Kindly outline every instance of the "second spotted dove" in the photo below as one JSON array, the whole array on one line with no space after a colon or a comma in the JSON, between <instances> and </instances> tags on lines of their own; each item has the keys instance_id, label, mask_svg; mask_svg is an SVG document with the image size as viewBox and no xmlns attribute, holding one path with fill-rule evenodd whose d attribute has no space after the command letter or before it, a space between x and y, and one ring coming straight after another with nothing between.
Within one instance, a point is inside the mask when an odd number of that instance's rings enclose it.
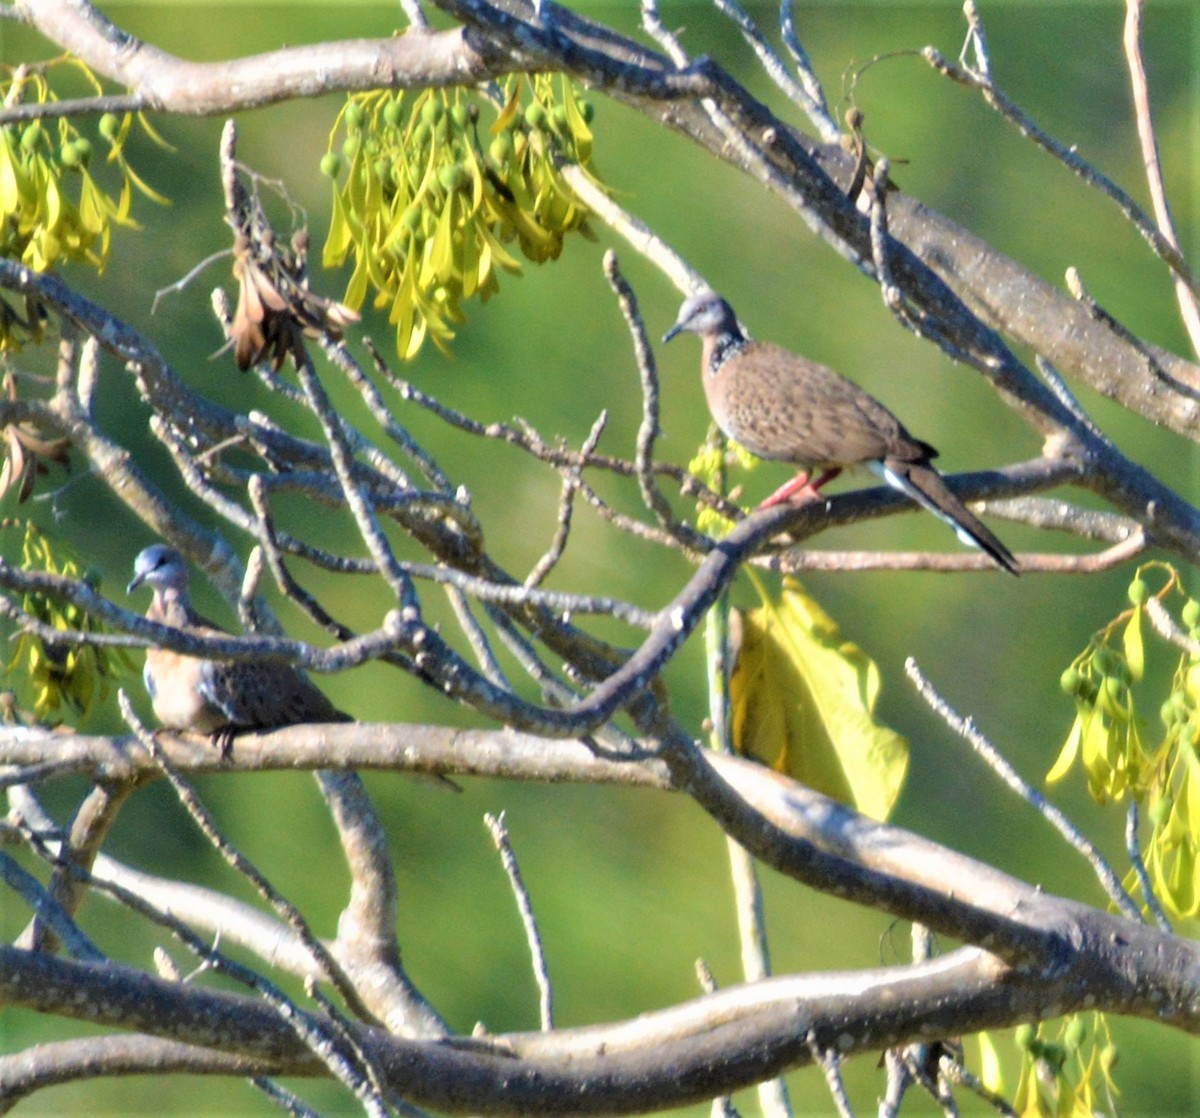
<instances>
[{"instance_id":1,"label":"second spotted dove","mask_svg":"<svg viewBox=\"0 0 1200 1118\"><path fill-rule=\"evenodd\" d=\"M210 735L227 751L233 735L246 730L267 729L301 723L351 722L351 717L338 710L301 670L276 660L213 661L160 648L148 649L143 676L156 718L164 728ZM187 566L179 551L160 543L144 549L136 558L128 593L146 583L154 592L145 616L150 620L200 634L222 634L223 630L194 611L189 596Z\"/></svg>"},{"instance_id":2,"label":"second spotted dove","mask_svg":"<svg viewBox=\"0 0 1200 1118\"><path fill-rule=\"evenodd\" d=\"M702 337L702 377L710 412L723 432L758 457L790 462L823 471L814 482L803 472L762 503L768 507L800 494L811 499L820 487L847 467L862 465L950 525L964 544L980 548L1002 569L1017 575L1019 564L1007 547L952 493L930 461L938 453L931 445L912 436L898 419L874 397L833 370L773 344L751 340L744 334L729 303L711 291L687 298L664 342L685 331Z\"/></svg>"}]
</instances>

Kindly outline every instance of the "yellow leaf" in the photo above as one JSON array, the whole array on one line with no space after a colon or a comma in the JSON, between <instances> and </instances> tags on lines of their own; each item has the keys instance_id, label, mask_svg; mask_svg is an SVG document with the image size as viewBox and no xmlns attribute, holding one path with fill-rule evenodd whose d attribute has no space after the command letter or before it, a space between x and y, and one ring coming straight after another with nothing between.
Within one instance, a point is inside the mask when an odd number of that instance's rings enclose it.
<instances>
[{"instance_id":1,"label":"yellow leaf","mask_svg":"<svg viewBox=\"0 0 1200 1118\"><path fill-rule=\"evenodd\" d=\"M834 621L793 580L787 580L780 601L745 615L742 648L731 679L734 744L741 751L823 793L849 803L871 817L885 820L897 799L907 767L909 746L901 736L875 720L873 712L879 685L878 667L860 648L843 638Z\"/></svg>"},{"instance_id":2,"label":"yellow leaf","mask_svg":"<svg viewBox=\"0 0 1200 1118\"><path fill-rule=\"evenodd\" d=\"M1078 754L1083 735L1085 718L1089 719L1094 715L1089 711L1086 716L1082 712L1078 713L1067 738L1059 755L1052 768L1045 778L1047 783L1055 783L1063 778L1070 769Z\"/></svg>"},{"instance_id":3,"label":"yellow leaf","mask_svg":"<svg viewBox=\"0 0 1200 1118\"><path fill-rule=\"evenodd\" d=\"M1144 674L1144 647L1141 624L1142 608L1134 608L1132 615L1124 630L1123 637L1124 652L1131 679L1135 682L1141 681Z\"/></svg>"},{"instance_id":4,"label":"yellow leaf","mask_svg":"<svg viewBox=\"0 0 1200 1118\"><path fill-rule=\"evenodd\" d=\"M1002 1092L1004 1088L1004 1083L1001 1060L998 1052L990 1034L986 1032L981 1032L975 1036L980 1048L979 1078L985 1087L994 1092Z\"/></svg>"}]
</instances>

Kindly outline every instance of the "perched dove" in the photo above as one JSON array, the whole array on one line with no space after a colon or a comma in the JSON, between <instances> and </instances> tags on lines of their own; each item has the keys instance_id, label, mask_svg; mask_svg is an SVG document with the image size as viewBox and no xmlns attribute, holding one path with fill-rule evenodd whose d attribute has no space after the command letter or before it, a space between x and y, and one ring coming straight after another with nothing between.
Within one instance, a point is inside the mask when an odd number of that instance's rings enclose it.
<instances>
[{"instance_id":1,"label":"perched dove","mask_svg":"<svg viewBox=\"0 0 1200 1118\"><path fill-rule=\"evenodd\" d=\"M159 648L148 649L143 676L155 715L164 728L210 735L227 751L233 735L245 730L273 728L292 724L353 721L349 716L337 709L300 669L272 660L211 661ZM136 558L128 593L147 583L155 592L146 613L146 619L194 632L220 634L223 630L193 610L188 591L188 569L182 556L173 548L158 543L143 550Z\"/></svg>"}]
</instances>

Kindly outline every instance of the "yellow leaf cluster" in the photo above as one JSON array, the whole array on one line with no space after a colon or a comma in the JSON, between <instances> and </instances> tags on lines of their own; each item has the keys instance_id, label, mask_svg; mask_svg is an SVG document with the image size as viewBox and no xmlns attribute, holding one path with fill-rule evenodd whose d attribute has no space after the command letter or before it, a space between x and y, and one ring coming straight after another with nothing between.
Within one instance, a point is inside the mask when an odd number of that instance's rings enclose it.
<instances>
[{"instance_id":1,"label":"yellow leaf cluster","mask_svg":"<svg viewBox=\"0 0 1200 1118\"><path fill-rule=\"evenodd\" d=\"M373 288L376 308L387 309L400 356L411 359L427 339L445 350L454 336L454 325L463 322L462 301L477 296L484 301L498 290L497 269L519 272L521 265L512 248L537 264L559 256L566 232L586 230L587 209L572 194L558 168L564 162L587 166L591 156L590 110L567 79L538 75L510 79L485 152L479 132L480 105L462 90L426 90L410 102L401 94L378 92L352 95L340 114L321 168L335 180L331 222L323 257L326 266L337 266L353 255L355 266L343 301L357 310ZM344 132L339 152L333 145Z\"/></svg>"},{"instance_id":2,"label":"yellow leaf cluster","mask_svg":"<svg viewBox=\"0 0 1200 1118\"><path fill-rule=\"evenodd\" d=\"M1200 604L1183 594L1176 571L1164 563L1148 563L1138 570L1128 592L1132 605L1091 638L1088 646L1063 673L1060 685L1075 700L1076 716L1066 740L1046 780L1058 782L1080 762L1090 794L1100 803L1120 800L1127 793L1149 806L1150 835L1143 848L1143 858L1156 898L1176 918L1200 916L1200 659L1185 651L1180 657L1166 641L1153 644L1154 652L1165 648L1177 657L1169 693L1158 709L1163 732L1156 743L1139 711L1139 696L1145 688L1147 657L1144 623L1148 593L1144 575L1155 570L1167 574L1163 587L1153 596L1164 611L1168 602L1181 600L1177 623L1196 641L1200 636ZM1132 871L1126 886L1135 892L1141 885Z\"/></svg>"},{"instance_id":3,"label":"yellow leaf cluster","mask_svg":"<svg viewBox=\"0 0 1200 1118\"><path fill-rule=\"evenodd\" d=\"M1114 1099L1119 1092L1111 1075L1117 1061L1117 1052L1106 1017L1101 1012L1070 1015L1054 1025L1043 1023L1036 1028L1026 1025L1018 1029L1018 1043L1022 1049L1022 1065L1018 1085L1013 1097L1013 1107L1022 1118L1094 1118L1105 1113L1114 1113Z\"/></svg>"},{"instance_id":4,"label":"yellow leaf cluster","mask_svg":"<svg viewBox=\"0 0 1200 1118\"><path fill-rule=\"evenodd\" d=\"M875 719L874 710L880 683L878 667L859 647L845 639L834 622L795 580L786 580L780 599L744 615L742 645L730 683L735 748L825 794L852 805L865 814L880 820L888 818L901 789L908 764L908 745L901 736Z\"/></svg>"},{"instance_id":5,"label":"yellow leaf cluster","mask_svg":"<svg viewBox=\"0 0 1200 1118\"><path fill-rule=\"evenodd\" d=\"M33 715L41 723L54 724L73 714L81 723L107 697L110 681L131 671L131 661L124 651L83 644L48 644L32 633L24 632L18 638L14 654L6 669L9 675L24 676L32 702ZM25 523L21 548L23 569L49 572L98 584L99 573L91 570L81 572L76 560L57 558L47 537L31 523ZM44 624L63 631L92 632L103 629L76 605L60 603L39 594L26 594L22 604L28 614ZM19 522L4 523L6 529L18 528Z\"/></svg>"},{"instance_id":6,"label":"yellow leaf cluster","mask_svg":"<svg viewBox=\"0 0 1200 1118\"><path fill-rule=\"evenodd\" d=\"M65 116L45 125L39 120L0 127L0 255L16 260L38 272L48 271L65 262L81 262L102 270L108 256L113 224L134 225L130 215L133 187L163 202L134 172L121 152L133 118L107 114L100 119L98 133L109 146L108 160L120 166L123 187L115 200L97 182L90 171L92 144ZM56 99L47 78L55 63L35 72L20 67L6 80L0 80L0 97L6 105L27 101L42 103ZM0 304L0 350L18 348L25 339L38 336L39 322L36 313L21 314L7 304ZM99 85L79 62L62 58L59 62L81 70L99 91Z\"/></svg>"}]
</instances>

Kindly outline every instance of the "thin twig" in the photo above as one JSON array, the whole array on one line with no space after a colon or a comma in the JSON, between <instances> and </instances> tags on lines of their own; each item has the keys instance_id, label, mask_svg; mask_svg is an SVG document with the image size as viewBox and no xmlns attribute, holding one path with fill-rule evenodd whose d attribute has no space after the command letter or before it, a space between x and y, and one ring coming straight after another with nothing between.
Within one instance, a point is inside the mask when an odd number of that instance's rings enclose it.
<instances>
[{"instance_id":1,"label":"thin twig","mask_svg":"<svg viewBox=\"0 0 1200 1118\"><path fill-rule=\"evenodd\" d=\"M357 1014L367 1021L376 1020L336 961L312 931L302 913L270 884L267 878L222 834L214 818L194 791L180 775L158 744L155 738L138 719L123 689L118 694L122 715L134 734L155 760L183 806L208 842L234 871L244 877L301 939L317 967Z\"/></svg>"},{"instance_id":2,"label":"thin twig","mask_svg":"<svg viewBox=\"0 0 1200 1118\"><path fill-rule=\"evenodd\" d=\"M934 69L953 80L979 90L987 103L1018 129L1021 133L1058 159L1074 173L1114 202L1156 253L1191 291L1197 292L1200 283L1179 251L1158 229L1149 217L1130 196L1078 154L1075 150L1060 143L1042 130L986 76L953 63L931 46L927 46L920 53Z\"/></svg>"},{"instance_id":3,"label":"thin twig","mask_svg":"<svg viewBox=\"0 0 1200 1118\"><path fill-rule=\"evenodd\" d=\"M802 45L797 34L792 0L780 0L780 22L781 36L793 58L799 78L811 102L816 108L816 114L810 113L810 117L825 143L839 143L841 133L836 121L828 108L823 88L816 75L807 52Z\"/></svg>"},{"instance_id":4,"label":"thin twig","mask_svg":"<svg viewBox=\"0 0 1200 1118\"><path fill-rule=\"evenodd\" d=\"M1176 623L1158 597L1150 596L1144 604L1146 614L1156 632L1165 639L1190 655L1200 658L1200 642L1187 635Z\"/></svg>"},{"instance_id":5,"label":"thin twig","mask_svg":"<svg viewBox=\"0 0 1200 1118\"><path fill-rule=\"evenodd\" d=\"M1139 825L1139 810L1137 800L1131 796L1128 806L1125 833L1126 852L1137 878L1142 894L1144 904L1153 917L1160 930L1168 934L1174 933L1169 920L1159 903L1142 856L1138 837Z\"/></svg>"},{"instance_id":6,"label":"thin twig","mask_svg":"<svg viewBox=\"0 0 1200 1118\"><path fill-rule=\"evenodd\" d=\"M855 1118L854 1112L849 1100L841 1073L841 1056L835 1047L821 1047L814 1033L810 1033L805 1041L813 1057L814 1062L820 1067L824 1075L830 1095L840 1118Z\"/></svg>"},{"instance_id":7,"label":"thin twig","mask_svg":"<svg viewBox=\"0 0 1200 1118\"><path fill-rule=\"evenodd\" d=\"M1138 906L1123 887L1119 878L1102 854L1067 818L1063 813L1023 779L991 743L978 731L969 717L964 719L941 697L921 671L913 657L905 661L905 670L920 695L935 713L957 734L969 743L977 754L1009 788L1038 812L1064 839L1067 843L1087 860L1108 897L1127 918L1140 923L1142 919Z\"/></svg>"},{"instance_id":8,"label":"thin twig","mask_svg":"<svg viewBox=\"0 0 1200 1118\"><path fill-rule=\"evenodd\" d=\"M1178 250L1179 241L1167 199L1158 145L1151 109L1149 85L1142 54L1141 35L1144 0L1126 0L1126 16L1124 24L1123 45L1129 71L1137 129L1148 184L1158 228L1170 245ZM1177 277L1174 285L1182 319L1192 345L1193 353L1200 355L1200 314L1195 291Z\"/></svg>"},{"instance_id":9,"label":"thin twig","mask_svg":"<svg viewBox=\"0 0 1200 1118\"><path fill-rule=\"evenodd\" d=\"M518 863L510 842L505 823L505 813L501 812L498 817L485 812L484 820L499 853L515 897L521 917L530 951L534 974L540 994L539 1008L542 1031L550 1032L553 1028L553 989L547 966L543 947L529 894L523 882Z\"/></svg>"}]
</instances>

